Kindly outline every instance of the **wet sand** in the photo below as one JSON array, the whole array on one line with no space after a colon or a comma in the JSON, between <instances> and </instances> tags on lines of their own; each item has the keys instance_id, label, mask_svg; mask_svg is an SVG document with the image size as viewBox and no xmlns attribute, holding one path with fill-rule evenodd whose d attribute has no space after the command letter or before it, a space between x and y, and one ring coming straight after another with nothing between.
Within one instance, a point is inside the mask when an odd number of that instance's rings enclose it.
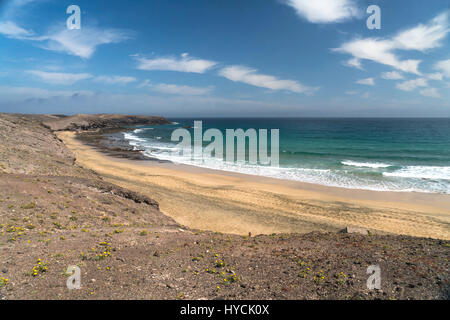
<instances>
[{"instance_id":1,"label":"wet sand","mask_svg":"<svg viewBox=\"0 0 450 320\"><path fill-rule=\"evenodd\" d=\"M312 184L226 172L170 163L125 159L109 156L77 140L74 132L59 132L58 136L76 156L79 165L96 171L107 181L146 195L159 202L161 211L183 225L198 229L239 234L304 233L314 231L336 231L347 226L359 226L380 234L386 233L428 237L443 239L450 239L450 195L395 192L381 192L329 187Z\"/></svg>"}]
</instances>

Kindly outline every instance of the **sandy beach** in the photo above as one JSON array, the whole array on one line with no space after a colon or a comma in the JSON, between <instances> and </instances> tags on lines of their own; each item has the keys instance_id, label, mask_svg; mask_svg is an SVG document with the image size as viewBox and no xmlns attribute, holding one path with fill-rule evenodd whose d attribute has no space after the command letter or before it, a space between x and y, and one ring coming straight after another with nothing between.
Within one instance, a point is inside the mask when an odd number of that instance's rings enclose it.
<instances>
[{"instance_id":1,"label":"sandy beach","mask_svg":"<svg viewBox=\"0 0 450 320\"><path fill-rule=\"evenodd\" d=\"M96 171L107 181L151 197L159 202L161 211L181 224L198 229L238 234L305 233L313 231L336 231L347 226L360 226L379 234L398 234L445 239L450 239L450 195L400 192L382 192L329 187L305 183L226 172L170 163L121 159L107 155L79 141L73 132L59 132L58 135L75 155L79 165Z\"/></svg>"}]
</instances>

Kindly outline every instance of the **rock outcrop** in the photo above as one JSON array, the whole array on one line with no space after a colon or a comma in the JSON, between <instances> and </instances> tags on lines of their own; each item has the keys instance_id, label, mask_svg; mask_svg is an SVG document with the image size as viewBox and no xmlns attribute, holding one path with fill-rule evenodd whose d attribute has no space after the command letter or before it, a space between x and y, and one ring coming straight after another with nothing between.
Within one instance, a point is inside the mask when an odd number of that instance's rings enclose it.
<instances>
[{"instance_id":1,"label":"rock outcrop","mask_svg":"<svg viewBox=\"0 0 450 320\"><path fill-rule=\"evenodd\" d=\"M369 231L368 230L364 228L358 227L347 226L346 228L341 231L341 233L354 234L369 235Z\"/></svg>"}]
</instances>

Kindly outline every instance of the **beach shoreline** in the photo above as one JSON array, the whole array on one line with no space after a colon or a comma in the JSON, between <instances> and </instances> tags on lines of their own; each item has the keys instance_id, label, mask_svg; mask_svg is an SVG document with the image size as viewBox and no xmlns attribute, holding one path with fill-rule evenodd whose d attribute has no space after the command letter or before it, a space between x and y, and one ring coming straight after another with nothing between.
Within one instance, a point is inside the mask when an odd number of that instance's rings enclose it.
<instances>
[{"instance_id":1,"label":"beach shoreline","mask_svg":"<svg viewBox=\"0 0 450 320\"><path fill-rule=\"evenodd\" d=\"M0 263L3 283L0 287L0 299L158 299L223 299L227 300L314 299L449 299L448 279L449 241L443 240L448 237L448 214L384 208L327 192L314 185L295 186L286 182L230 173L231 174L155 161L132 159L138 154L129 152L131 159L108 153L95 146L88 146L75 138L75 131L52 131L42 126L42 121L52 121L56 116L38 115L0 114L0 249L4 258ZM66 290L66 278L60 273L72 265L80 266L85 280L80 290ZM383 290L368 290L367 285L367 265L380 265L383 277ZM342 226L367 226L371 233L351 228L338 232ZM226 265L225 273L213 272L219 260ZM45 273L36 268L37 261L46 265ZM408 227L398 230L387 230L391 226ZM323 282L316 281L318 274L325 277ZM426 233L438 239L417 236ZM408 232L415 236L395 235ZM341 277L350 279L343 283Z\"/></svg>"},{"instance_id":2,"label":"beach shoreline","mask_svg":"<svg viewBox=\"0 0 450 320\"><path fill-rule=\"evenodd\" d=\"M87 144L75 138L75 132L58 132L57 134L76 156L78 164L98 172L107 181L150 196L159 202L162 212L188 227L219 232L239 234L304 233L315 231L337 231L349 225L363 227L379 234L399 234L446 239L450 239L450 196L443 194L374 191L325 186L308 183L257 176L171 163L164 161L148 161L134 157L129 159L120 152L114 155L93 144Z\"/></svg>"}]
</instances>

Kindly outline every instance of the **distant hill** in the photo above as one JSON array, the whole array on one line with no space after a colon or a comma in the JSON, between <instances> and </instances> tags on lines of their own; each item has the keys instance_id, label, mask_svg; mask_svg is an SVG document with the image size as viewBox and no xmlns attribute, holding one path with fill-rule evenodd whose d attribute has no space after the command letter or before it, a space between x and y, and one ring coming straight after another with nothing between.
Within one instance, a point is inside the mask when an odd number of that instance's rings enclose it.
<instances>
[{"instance_id":1,"label":"distant hill","mask_svg":"<svg viewBox=\"0 0 450 320\"><path fill-rule=\"evenodd\" d=\"M43 121L44 126L54 131L90 130L92 129L115 128L137 125L147 125L168 124L171 122L164 117L156 116L130 115L108 114L98 114L94 115L88 114L78 114L73 116L61 117L60 115L48 120Z\"/></svg>"}]
</instances>

